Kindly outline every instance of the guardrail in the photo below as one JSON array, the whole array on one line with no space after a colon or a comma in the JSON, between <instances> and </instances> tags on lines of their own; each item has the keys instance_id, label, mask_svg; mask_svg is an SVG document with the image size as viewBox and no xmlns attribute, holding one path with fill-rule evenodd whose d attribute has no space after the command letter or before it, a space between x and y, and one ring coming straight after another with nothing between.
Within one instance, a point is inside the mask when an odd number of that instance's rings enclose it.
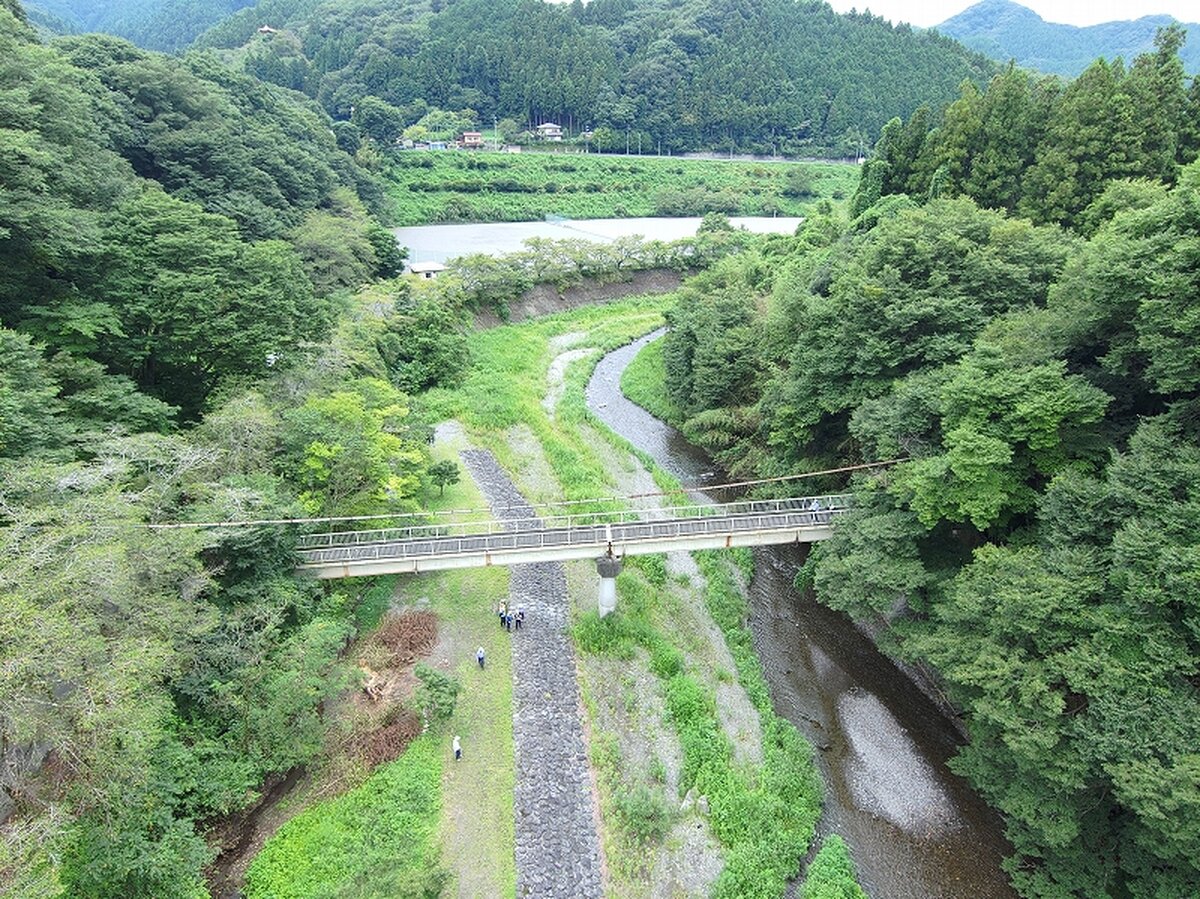
<instances>
[{"instance_id":1,"label":"guardrail","mask_svg":"<svg viewBox=\"0 0 1200 899\"><path fill-rule=\"evenodd\" d=\"M776 500L751 500L725 504L604 513L584 513L544 518L528 518L509 521L465 522L457 524L308 535L301 538L299 552L301 567L391 559L422 558L573 546L618 544L678 539L708 534L775 531L827 525L850 508L851 494ZM688 517L675 517L676 512L686 512ZM461 534L451 531L461 526Z\"/></svg>"},{"instance_id":2,"label":"guardrail","mask_svg":"<svg viewBox=\"0 0 1200 899\"><path fill-rule=\"evenodd\" d=\"M619 510L501 520L470 521L354 531L330 532L302 535L297 540L297 550L441 537L487 535L500 533L556 529L570 529L593 524L615 524L688 518L711 515L725 517L733 515L799 511L811 511L815 501L821 510L846 509L851 503L853 494L833 494L798 498L738 501L724 504L707 504L652 508L640 510Z\"/></svg>"}]
</instances>

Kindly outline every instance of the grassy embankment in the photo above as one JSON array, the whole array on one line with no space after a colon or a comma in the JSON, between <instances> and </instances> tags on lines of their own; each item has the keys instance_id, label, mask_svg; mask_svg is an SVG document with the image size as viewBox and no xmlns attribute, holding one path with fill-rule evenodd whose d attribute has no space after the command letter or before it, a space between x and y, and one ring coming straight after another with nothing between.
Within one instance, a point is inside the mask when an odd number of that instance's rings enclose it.
<instances>
[{"instance_id":1,"label":"grassy embankment","mask_svg":"<svg viewBox=\"0 0 1200 899\"><path fill-rule=\"evenodd\" d=\"M398 155L386 168L401 225L414 225L432 222L540 220L549 213L574 218L596 218L702 214L711 210L737 215L803 215L806 208L820 198L842 199L852 194L860 172L856 166L833 163L760 163L656 157L627 157L575 154L410 151Z\"/></svg>"},{"instance_id":2,"label":"grassy embankment","mask_svg":"<svg viewBox=\"0 0 1200 899\"><path fill-rule=\"evenodd\" d=\"M659 339L645 346L627 367L622 375L620 385L621 392L629 399L660 419L678 428L682 425L684 418L681 410L668 398L663 356L664 340Z\"/></svg>"},{"instance_id":3,"label":"grassy embankment","mask_svg":"<svg viewBox=\"0 0 1200 899\"><path fill-rule=\"evenodd\" d=\"M683 416L667 395L663 355L664 341L658 340L645 346L628 366L622 376L620 387L623 394L659 418L678 427L683 423ZM865 893L857 882L853 864L846 843L838 835L830 835L806 871L803 892L804 899L865 899ZM748 676L754 682L756 667L748 630L740 625L745 615L735 591L716 565L712 554L698 553L702 570L716 579L710 583L709 597L710 607L732 645L740 645L739 660L750 669Z\"/></svg>"}]
</instances>

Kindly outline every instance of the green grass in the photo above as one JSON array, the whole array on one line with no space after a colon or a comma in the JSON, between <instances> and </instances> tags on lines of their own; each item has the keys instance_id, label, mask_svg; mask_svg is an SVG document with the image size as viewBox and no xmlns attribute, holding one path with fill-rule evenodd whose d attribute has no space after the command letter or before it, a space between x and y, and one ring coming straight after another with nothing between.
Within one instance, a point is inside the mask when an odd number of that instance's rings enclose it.
<instances>
[{"instance_id":1,"label":"green grass","mask_svg":"<svg viewBox=\"0 0 1200 899\"><path fill-rule=\"evenodd\" d=\"M495 568L438 572L401 580L397 598L402 604L425 599L439 617L439 629L448 657L430 659L434 663L445 662L462 686L454 715L443 729L442 813L439 828L443 866L452 872L459 896L510 897L515 894L514 825L513 793L515 774L512 726L511 636L499 628L492 610L494 603L508 596L508 569ZM460 735L464 759L455 763L450 750L450 735ZM487 666L480 671L475 659L476 648L484 646Z\"/></svg>"},{"instance_id":2,"label":"green grass","mask_svg":"<svg viewBox=\"0 0 1200 899\"><path fill-rule=\"evenodd\" d=\"M470 152L401 152L388 164L387 175L401 225L457 221L519 221L543 219L547 213L576 218L595 218L698 214L713 210L742 215L802 215L809 204L820 198L842 199L853 194L859 175L858 167L833 163L763 163L673 158L534 153L510 154L478 151ZM796 171L804 172L812 196L786 196L784 190L795 190Z\"/></svg>"},{"instance_id":3,"label":"green grass","mask_svg":"<svg viewBox=\"0 0 1200 899\"><path fill-rule=\"evenodd\" d=\"M380 767L365 783L343 795L310 808L284 825L253 860L247 872L245 892L248 899L303 899L332 896L434 895L447 876L439 861L436 834L439 812L443 754L440 738L429 736L416 740L398 760Z\"/></svg>"},{"instance_id":4,"label":"green grass","mask_svg":"<svg viewBox=\"0 0 1200 899\"><path fill-rule=\"evenodd\" d=\"M717 716L715 695L688 667L685 635L678 632L664 598L656 564L643 567L641 557L633 558L618 579L618 609L602 620L594 611L579 616L572 632L580 650L631 660L640 646L649 652L650 670L662 680L669 718L680 740L684 761L679 790L709 797L711 831L726 850L726 864L714 888L714 896L742 899L779 897L796 873L812 839L823 793L809 744L790 723L774 714L762 672L749 641L749 631L729 619L746 605L734 586L728 563L715 552L705 554L701 564L709 585L706 599L736 662L740 681L759 713L762 725L764 762L760 769L748 771L735 764L733 747ZM628 839L626 848L636 848L636 840Z\"/></svg>"},{"instance_id":5,"label":"green grass","mask_svg":"<svg viewBox=\"0 0 1200 899\"><path fill-rule=\"evenodd\" d=\"M664 340L658 339L646 345L623 372L620 383L621 392L629 399L660 419L678 428L682 427L685 417L680 409L669 399L666 389L666 381L663 356Z\"/></svg>"},{"instance_id":6,"label":"green grass","mask_svg":"<svg viewBox=\"0 0 1200 899\"><path fill-rule=\"evenodd\" d=\"M462 738L463 758L457 762L452 759L449 740L445 740L442 813L439 831L443 866L452 872L457 896L510 897L515 895L515 846L513 797L515 770L512 729L511 637L499 628L491 609L497 601L508 597L508 568L493 568L435 572L398 581L395 600L402 605L426 602L437 615L447 659L433 658L434 663L445 662L462 685L455 713L444 731ZM486 502L465 470L458 484L448 486L432 508L486 510ZM436 444L431 450L434 460L455 459L468 442L461 439ZM485 648L486 668L480 671L474 657L478 645Z\"/></svg>"},{"instance_id":7,"label":"green grass","mask_svg":"<svg viewBox=\"0 0 1200 899\"><path fill-rule=\"evenodd\" d=\"M614 490L595 447L573 426L582 413L584 384L596 360L584 360L568 368L558 415L552 418L540 404L545 393L547 370L555 354L548 341L553 337L572 332L587 333L583 345L611 350L662 324L664 310L674 301L670 295L629 299L601 306L585 307L519 324L499 327L471 335L472 367L461 387L453 391L432 391L424 396L425 413L435 419L456 418L466 426L476 444L489 448L510 472L521 467L504 438L506 430L520 424L528 427L537 439L561 491L561 499L578 500L609 496ZM602 503L587 507L597 511L607 507Z\"/></svg>"}]
</instances>

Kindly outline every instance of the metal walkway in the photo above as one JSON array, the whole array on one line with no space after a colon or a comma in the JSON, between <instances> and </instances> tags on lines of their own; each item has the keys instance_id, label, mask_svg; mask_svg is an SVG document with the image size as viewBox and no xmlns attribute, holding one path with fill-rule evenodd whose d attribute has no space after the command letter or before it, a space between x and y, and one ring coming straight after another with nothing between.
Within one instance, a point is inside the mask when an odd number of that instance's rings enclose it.
<instances>
[{"instance_id":1,"label":"metal walkway","mask_svg":"<svg viewBox=\"0 0 1200 899\"><path fill-rule=\"evenodd\" d=\"M818 541L830 538L837 518L848 510L851 494L771 500L755 500L721 504L498 521L472 522L305 535L298 540L299 571L323 579L592 558L610 552L617 557L663 552Z\"/></svg>"}]
</instances>

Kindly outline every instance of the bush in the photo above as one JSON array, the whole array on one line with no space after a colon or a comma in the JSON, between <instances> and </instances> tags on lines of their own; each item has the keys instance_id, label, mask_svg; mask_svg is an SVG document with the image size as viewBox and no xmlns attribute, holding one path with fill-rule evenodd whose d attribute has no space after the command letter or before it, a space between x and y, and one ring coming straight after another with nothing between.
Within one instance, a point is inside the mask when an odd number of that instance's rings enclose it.
<instances>
[{"instance_id":1,"label":"bush","mask_svg":"<svg viewBox=\"0 0 1200 899\"><path fill-rule=\"evenodd\" d=\"M666 555L661 553L633 557L631 561L643 573L650 584L656 587L663 587L667 582L666 567Z\"/></svg>"},{"instance_id":2,"label":"bush","mask_svg":"<svg viewBox=\"0 0 1200 899\"><path fill-rule=\"evenodd\" d=\"M828 837L808 868L802 891L802 899L867 899L866 894L857 882L854 867L847 848L841 837L835 834Z\"/></svg>"},{"instance_id":3,"label":"bush","mask_svg":"<svg viewBox=\"0 0 1200 899\"><path fill-rule=\"evenodd\" d=\"M421 684L417 691L417 704L429 725L433 726L447 720L453 715L456 703L456 698L461 688L460 682L452 676L441 672L421 662L415 667L414 672Z\"/></svg>"},{"instance_id":4,"label":"bush","mask_svg":"<svg viewBox=\"0 0 1200 899\"><path fill-rule=\"evenodd\" d=\"M581 615L573 628L573 637L576 644L582 651L595 654L607 655L625 660L632 659L636 646L635 632L625 615L619 610L603 618L595 611L590 611Z\"/></svg>"},{"instance_id":5,"label":"bush","mask_svg":"<svg viewBox=\"0 0 1200 899\"><path fill-rule=\"evenodd\" d=\"M668 679L681 672L683 668L683 657L681 652L674 647L664 641L657 641L653 646L651 651L650 666L652 673L661 678Z\"/></svg>"},{"instance_id":6,"label":"bush","mask_svg":"<svg viewBox=\"0 0 1200 899\"><path fill-rule=\"evenodd\" d=\"M661 789L654 789L642 784L631 788L623 789L616 794L614 801L621 827L636 841L640 843L658 842L664 838L671 828L671 814L665 795Z\"/></svg>"}]
</instances>

